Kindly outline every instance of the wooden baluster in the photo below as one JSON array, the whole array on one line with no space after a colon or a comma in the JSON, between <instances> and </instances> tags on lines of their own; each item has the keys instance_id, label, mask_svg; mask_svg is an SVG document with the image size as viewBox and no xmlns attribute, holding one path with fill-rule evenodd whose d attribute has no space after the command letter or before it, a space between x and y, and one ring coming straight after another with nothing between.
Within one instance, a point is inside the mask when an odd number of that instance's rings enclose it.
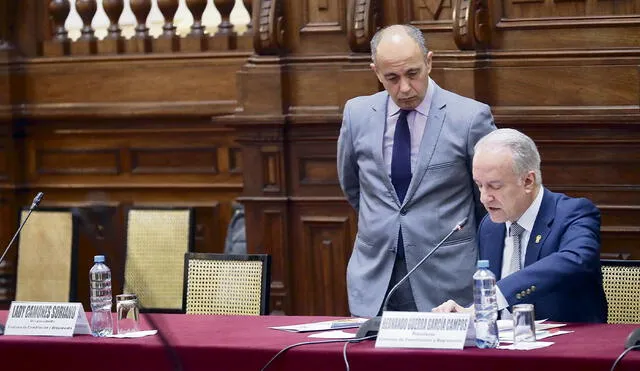
<instances>
[{"instance_id":1,"label":"wooden baluster","mask_svg":"<svg viewBox=\"0 0 640 371\"><path fill-rule=\"evenodd\" d=\"M101 54L113 54L122 53L124 50L124 40L121 34L121 30L118 23L124 9L124 0L103 0L103 7L110 21L110 25L108 28L108 33L104 40L98 41L98 52Z\"/></svg>"},{"instance_id":2,"label":"wooden baluster","mask_svg":"<svg viewBox=\"0 0 640 371\"><path fill-rule=\"evenodd\" d=\"M118 23L124 9L124 0L103 0L103 7L110 21L110 24L108 28L108 35L105 37L108 39L117 39L121 37L121 30Z\"/></svg>"},{"instance_id":3,"label":"wooden baluster","mask_svg":"<svg viewBox=\"0 0 640 371\"><path fill-rule=\"evenodd\" d=\"M84 55L95 54L97 50L97 39L94 34L94 30L91 25L92 20L97 10L97 5L96 0L76 0L76 9L83 22L83 26L81 30L81 37L75 42L71 43L71 54L76 55Z\"/></svg>"},{"instance_id":4,"label":"wooden baluster","mask_svg":"<svg viewBox=\"0 0 640 371\"><path fill-rule=\"evenodd\" d=\"M202 22L202 16L207 5L207 0L186 0L186 4L188 8L192 14L194 19L191 29L190 35L203 35L205 32L205 28Z\"/></svg>"},{"instance_id":5,"label":"wooden baluster","mask_svg":"<svg viewBox=\"0 0 640 371\"><path fill-rule=\"evenodd\" d=\"M253 0L243 0L243 4L249 15L249 22L246 27L248 27L247 28L244 33L246 35L253 35L253 27L252 6Z\"/></svg>"},{"instance_id":6,"label":"wooden baluster","mask_svg":"<svg viewBox=\"0 0 640 371\"><path fill-rule=\"evenodd\" d=\"M181 51L186 52L194 52L206 50L208 46L207 39L205 32L205 28L202 22L202 16L207 5L207 0L186 0L186 4L193 16L194 20L193 24L191 26L191 31L187 36L187 37L181 40Z\"/></svg>"},{"instance_id":7,"label":"wooden baluster","mask_svg":"<svg viewBox=\"0 0 640 371\"><path fill-rule=\"evenodd\" d=\"M216 34L224 35L228 35L234 33L233 29L234 27L230 20L230 15L233 8L235 4L235 0L213 0L214 4L220 13L221 17L221 22L218 26L218 30Z\"/></svg>"},{"instance_id":8,"label":"wooden baluster","mask_svg":"<svg viewBox=\"0 0 640 371\"><path fill-rule=\"evenodd\" d=\"M137 24L135 28L135 33L133 37L125 42L127 52L132 52L149 53L152 49L152 39L149 34L149 30L146 26L146 21L149 15L152 5L151 0L130 0L130 4L132 11L135 15Z\"/></svg>"},{"instance_id":9,"label":"wooden baluster","mask_svg":"<svg viewBox=\"0 0 640 371\"><path fill-rule=\"evenodd\" d=\"M53 25L53 35L52 40L45 40L43 43L43 49L42 51L44 56L57 56L68 55L70 51L70 40L68 37L68 33L64 25L67 18L70 12L70 5L69 0L50 0L48 6L49 17Z\"/></svg>"},{"instance_id":10,"label":"wooden baluster","mask_svg":"<svg viewBox=\"0 0 640 371\"><path fill-rule=\"evenodd\" d=\"M159 52L174 52L179 50L180 44L180 40L176 32L176 28L173 23L174 17L179 5L179 0L157 0L158 6L164 18L163 33L158 38L154 40L154 51Z\"/></svg>"},{"instance_id":11,"label":"wooden baluster","mask_svg":"<svg viewBox=\"0 0 640 371\"><path fill-rule=\"evenodd\" d=\"M243 0L243 4L249 15L250 20L246 27L245 32L237 37L237 49L242 50L253 50L253 25L252 10L253 0Z\"/></svg>"},{"instance_id":12,"label":"wooden baluster","mask_svg":"<svg viewBox=\"0 0 640 371\"><path fill-rule=\"evenodd\" d=\"M218 30L210 40L210 49L215 50L227 50L236 49L237 35L233 28L234 28L233 24L229 21L231 12L235 4L235 0L214 0L213 2L216 8L219 12L221 16L221 22L218 26Z\"/></svg>"}]
</instances>

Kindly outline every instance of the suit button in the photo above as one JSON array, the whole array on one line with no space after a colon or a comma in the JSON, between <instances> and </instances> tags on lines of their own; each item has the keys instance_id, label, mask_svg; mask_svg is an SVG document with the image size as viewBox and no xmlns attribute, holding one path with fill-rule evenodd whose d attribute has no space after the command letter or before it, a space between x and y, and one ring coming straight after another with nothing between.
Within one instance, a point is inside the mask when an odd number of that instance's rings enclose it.
<instances>
[{"instance_id":1,"label":"suit button","mask_svg":"<svg viewBox=\"0 0 640 371\"><path fill-rule=\"evenodd\" d=\"M536 290L536 286L531 286L530 290L531 288L531 291L535 291Z\"/></svg>"},{"instance_id":2,"label":"suit button","mask_svg":"<svg viewBox=\"0 0 640 371\"><path fill-rule=\"evenodd\" d=\"M403 209L400 210L400 214L404 216L405 215L407 214L407 210L403 208Z\"/></svg>"},{"instance_id":3,"label":"suit button","mask_svg":"<svg viewBox=\"0 0 640 371\"><path fill-rule=\"evenodd\" d=\"M526 296L526 292L524 290L520 292L520 294L522 297Z\"/></svg>"},{"instance_id":4,"label":"suit button","mask_svg":"<svg viewBox=\"0 0 640 371\"><path fill-rule=\"evenodd\" d=\"M516 298L519 299L521 299L521 296L519 292L517 295L516 293Z\"/></svg>"},{"instance_id":5,"label":"suit button","mask_svg":"<svg viewBox=\"0 0 640 371\"><path fill-rule=\"evenodd\" d=\"M529 289L527 289L526 292L527 295L531 294L531 290Z\"/></svg>"}]
</instances>

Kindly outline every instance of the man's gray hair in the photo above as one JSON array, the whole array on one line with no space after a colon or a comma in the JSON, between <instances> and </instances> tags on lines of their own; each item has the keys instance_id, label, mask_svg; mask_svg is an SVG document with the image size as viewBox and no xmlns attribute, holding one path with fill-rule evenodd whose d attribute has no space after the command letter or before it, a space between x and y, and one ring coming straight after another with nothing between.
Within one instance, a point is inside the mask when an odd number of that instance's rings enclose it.
<instances>
[{"instance_id":1,"label":"man's gray hair","mask_svg":"<svg viewBox=\"0 0 640 371\"><path fill-rule=\"evenodd\" d=\"M505 148L510 149L513 161L514 173L519 176L523 176L530 171L534 171L536 185L542 185L542 177L540 167L541 159L537 148L533 140L526 135L514 129L505 128L496 130L486 135L475 144L475 153L488 149L493 151Z\"/></svg>"},{"instance_id":2,"label":"man's gray hair","mask_svg":"<svg viewBox=\"0 0 640 371\"><path fill-rule=\"evenodd\" d=\"M402 24L404 25L392 25L381 29L376 32L372 39L370 43L371 53L371 57L374 64L375 62L377 48L382 38L384 33L390 28L397 28L398 26L402 27L409 36L417 43L425 57L428 53L428 50L425 39L421 30L414 26L410 25Z\"/></svg>"}]
</instances>

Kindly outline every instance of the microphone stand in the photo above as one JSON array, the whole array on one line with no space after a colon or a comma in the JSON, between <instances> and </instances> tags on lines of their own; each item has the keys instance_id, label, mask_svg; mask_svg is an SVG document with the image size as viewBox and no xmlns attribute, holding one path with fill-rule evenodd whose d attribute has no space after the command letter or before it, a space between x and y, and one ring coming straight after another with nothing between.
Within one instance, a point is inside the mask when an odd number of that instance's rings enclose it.
<instances>
[{"instance_id":1,"label":"microphone stand","mask_svg":"<svg viewBox=\"0 0 640 371\"><path fill-rule=\"evenodd\" d=\"M466 217L458 223L456 225L428 254L424 257L397 283L390 289L383 303L383 313L387 310L390 298L395 291L406 281L407 281L411 274L427 260L431 256L438 250L441 245L445 242L457 231L461 230L469 219ZM381 322L382 316L375 316L365 322L360 326L355 338L358 339L369 337L373 338L378 334Z\"/></svg>"},{"instance_id":2,"label":"microphone stand","mask_svg":"<svg viewBox=\"0 0 640 371\"><path fill-rule=\"evenodd\" d=\"M17 238L32 212L32 211L38 207L44 195L44 192L39 192L34 198L27 215L20 225L18 229L13 236L11 240L0 257L0 264L1 264L10 248L15 240ZM4 335L4 325L0 324L0 335Z\"/></svg>"}]
</instances>

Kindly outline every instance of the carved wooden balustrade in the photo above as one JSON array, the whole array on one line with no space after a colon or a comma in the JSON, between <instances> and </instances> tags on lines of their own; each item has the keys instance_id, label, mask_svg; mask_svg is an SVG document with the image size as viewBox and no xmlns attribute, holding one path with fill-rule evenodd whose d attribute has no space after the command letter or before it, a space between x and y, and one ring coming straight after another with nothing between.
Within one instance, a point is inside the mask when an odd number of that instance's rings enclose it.
<instances>
[{"instance_id":1,"label":"carved wooden balustrade","mask_svg":"<svg viewBox=\"0 0 640 371\"><path fill-rule=\"evenodd\" d=\"M179 5L179 0L130 0L130 7L136 19L135 34L129 39L122 37L122 29L118 23L124 11L124 0L75 0L75 6L83 24L79 40L71 40L65 27L71 8L70 0L49 0L48 11L52 26L51 38L43 42L41 55L45 56L150 53L194 52L240 50L251 50L253 38L252 23L248 22L246 31L238 35L230 21L230 15L237 2L245 7L250 17L252 12L252 0L217 0L212 3L220 15L221 21L214 34L207 33L202 22L202 16L208 4L207 0L186 0L186 5L193 18L189 34L180 37L173 22ZM92 24L98 5L97 1L101 1L104 10L110 22L107 35L102 39L97 39ZM162 33L156 37L151 36L146 23L151 11L154 1L163 17Z\"/></svg>"}]
</instances>

